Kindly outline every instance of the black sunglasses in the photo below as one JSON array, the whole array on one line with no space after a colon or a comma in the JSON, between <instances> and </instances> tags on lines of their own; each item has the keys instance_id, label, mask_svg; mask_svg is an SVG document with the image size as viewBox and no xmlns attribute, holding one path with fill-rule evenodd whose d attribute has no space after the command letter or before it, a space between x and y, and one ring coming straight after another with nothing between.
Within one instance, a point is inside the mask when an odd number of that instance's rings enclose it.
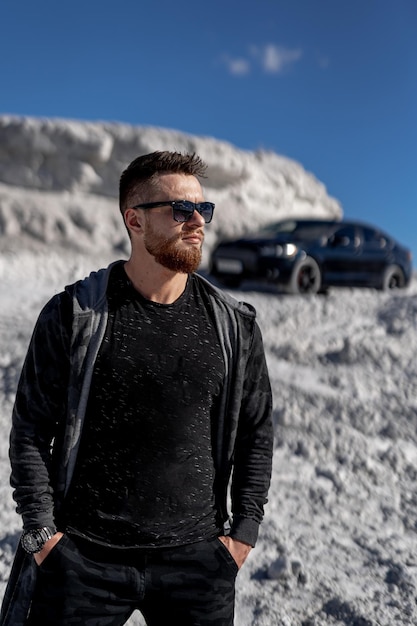
<instances>
[{"instance_id":1,"label":"black sunglasses","mask_svg":"<svg viewBox=\"0 0 417 626\"><path fill-rule=\"evenodd\" d=\"M194 202L183 200L179 200L175 201L170 201L152 202L133 206L134 209L150 209L162 206L172 206L172 215L174 220L181 223L186 222L191 218L195 210L201 215L206 223L210 223L212 219L215 206L215 204L208 202L192 203Z\"/></svg>"}]
</instances>

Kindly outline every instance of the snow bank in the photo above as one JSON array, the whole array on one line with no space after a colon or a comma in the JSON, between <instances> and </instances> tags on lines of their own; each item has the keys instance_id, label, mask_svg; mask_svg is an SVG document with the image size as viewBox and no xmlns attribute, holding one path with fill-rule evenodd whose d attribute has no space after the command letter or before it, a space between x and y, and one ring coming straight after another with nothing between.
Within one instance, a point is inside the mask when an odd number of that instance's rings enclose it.
<instances>
[{"instance_id":1,"label":"snow bank","mask_svg":"<svg viewBox=\"0 0 417 626\"><path fill-rule=\"evenodd\" d=\"M105 123L87 123L72 121L0 116L0 251L20 245L23 237L26 246L37 249L44 244L74 248L90 253L92 245L96 250L107 250L113 253L127 248L127 237L118 211L117 198L120 173L138 155L165 149L183 152L197 152L208 165L207 178L203 180L206 197L217 204L215 216L207 236L207 251L220 235L237 235L252 228L255 222L261 224L290 215L341 218L342 210L338 201L328 196L325 186L296 162L271 152L251 152L239 150L230 144L207 137L199 137L164 129Z\"/></svg>"}]
</instances>

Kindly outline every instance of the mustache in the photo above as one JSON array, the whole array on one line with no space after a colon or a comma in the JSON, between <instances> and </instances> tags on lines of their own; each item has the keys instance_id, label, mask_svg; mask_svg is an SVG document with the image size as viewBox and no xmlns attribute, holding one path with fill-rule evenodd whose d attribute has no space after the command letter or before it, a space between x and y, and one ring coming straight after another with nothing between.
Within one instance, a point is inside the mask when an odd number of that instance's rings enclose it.
<instances>
[{"instance_id":1,"label":"mustache","mask_svg":"<svg viewBox=\"0 0 417 626\"><path fill-rule=\"evenodd\" d=\"M205 235L204 230L202 227L196 226L198 227L192 227L184 228L182 232L179 234L179 238L182 238L183 235L195 234L199 235L203 240Z\"/></svg>"}]
</instances>

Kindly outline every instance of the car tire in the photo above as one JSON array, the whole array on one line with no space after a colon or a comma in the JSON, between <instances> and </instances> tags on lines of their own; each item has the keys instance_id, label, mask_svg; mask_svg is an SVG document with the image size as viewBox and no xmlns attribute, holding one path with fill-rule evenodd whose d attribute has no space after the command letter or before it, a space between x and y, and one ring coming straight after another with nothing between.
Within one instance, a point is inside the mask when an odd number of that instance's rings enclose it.
<instances>
[{"instance_id":1,"label":"car tire","mask_svg":"<svg viewBox=\"0 0 417 626\"><path fill-rule=\"evenodd\" d=\"M385 269L382 280L382 290L387 291L403 288L405 287L405 281L404 274L401 268L397 265L390 265Z\"/></svg>"},{"instance_id":2,"label":"car tire","mask_svg":"<svg viewBox=\"0 0 417 626\"><path fill-rule=\"evenodd\" d=\"M288 286L291 294L317 294L321 288L321 273L318 263L311 257L307 256L297 263L291 275L290 281Z\"/></svg>"}]
</instances>

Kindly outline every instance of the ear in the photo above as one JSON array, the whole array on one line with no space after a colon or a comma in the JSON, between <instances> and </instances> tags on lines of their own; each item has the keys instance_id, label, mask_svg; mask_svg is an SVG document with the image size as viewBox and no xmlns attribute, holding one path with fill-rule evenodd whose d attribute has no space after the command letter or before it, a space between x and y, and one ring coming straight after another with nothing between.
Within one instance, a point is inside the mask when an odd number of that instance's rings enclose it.
<instances>
[{"instance_id":1,"label":"ear","mask_svg":"<svg viewBox=\"0 0 417 626\"><path fill-rule=\"evenodd\" d=\"M137 211L129 207L124 214L124 218L126 226L130 231L138 232L142 231L143 227L143 216Z\"/></svg>"}]
</instances>

